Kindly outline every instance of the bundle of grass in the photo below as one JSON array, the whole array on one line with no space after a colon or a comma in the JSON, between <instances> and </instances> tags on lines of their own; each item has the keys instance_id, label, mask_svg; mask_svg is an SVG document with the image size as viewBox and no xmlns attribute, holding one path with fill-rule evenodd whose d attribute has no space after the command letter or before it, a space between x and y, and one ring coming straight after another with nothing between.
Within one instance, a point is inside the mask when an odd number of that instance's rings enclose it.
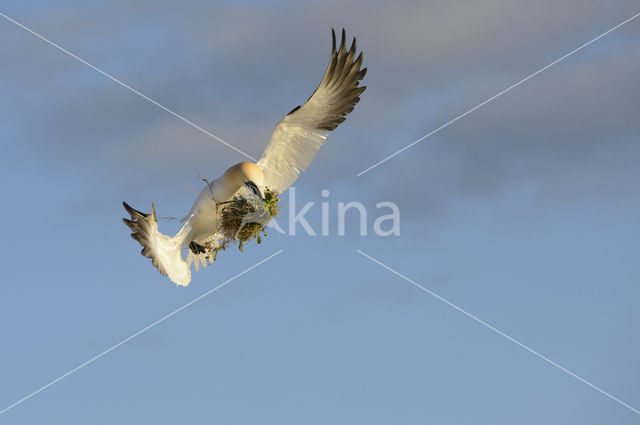
<instances>
[{"instance_id":1,"label":"bundle of grass","mask_svg":"<svg viewBox=\"0 0 640 425\"><path fill-rule=\"evenodd\" d=\"M216 258L218 250L226 250L229 244L238 242L239 251L243 251L244 243L254 239L259 245L262 241L262 237L267 237L266 226L270 220L278 214L278 194L266 187L264 195L264 203L256 198L248 198L241 196L236 196L230 201L221 206L220 216L219 231L225 237L219 243L219 247L213 250L213 262Z\"/></svg>"}]
</instances>

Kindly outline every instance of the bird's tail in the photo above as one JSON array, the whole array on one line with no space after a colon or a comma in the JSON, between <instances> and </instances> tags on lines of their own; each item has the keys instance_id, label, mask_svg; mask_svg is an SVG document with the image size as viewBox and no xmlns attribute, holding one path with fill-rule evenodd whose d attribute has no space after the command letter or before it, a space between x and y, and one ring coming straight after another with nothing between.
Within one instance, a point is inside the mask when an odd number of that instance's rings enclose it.
<instances>
[{"instance_id":1,"label":"bird's tail","mask_svg":"<svg viewBox=\"0 0 640 425\"><path fill-rule=\"evenodd\" d=\"M131 219L123 218L123 222L132 230L131 237L140 243L143 247L141 254L146 257L151 259L153 264L158 270L162 274L169 277L172 281L178 285L185 286L190 282L191 276L190 268L187 262L182 258L182 241L163 234L158 231L158 226L153 203L151 214L145 214L134 209L125 202L123 202L123 206L130 215Z\"/></svg>"}]
</instances>

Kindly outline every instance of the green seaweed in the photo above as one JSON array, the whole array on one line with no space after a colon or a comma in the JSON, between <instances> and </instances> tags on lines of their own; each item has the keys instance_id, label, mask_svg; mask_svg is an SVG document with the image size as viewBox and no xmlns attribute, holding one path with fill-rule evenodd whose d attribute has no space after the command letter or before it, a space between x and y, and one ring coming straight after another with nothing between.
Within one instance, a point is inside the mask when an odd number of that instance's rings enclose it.
<instances>
[{"instance_id":1,"label":"green seaweed","mask_svg":"<svg viewBox=\"0 0 640 425\"><path fill-rule=\"evenodd\" d=\"M249 214L255 212L255 209L245 197L240 196L236 196L231 200L221 206L220 216L219 231L225 237L219 243L218 247L212 249L208 259L212 262L216 260L218 251L225 250L231 244L237 244L240 251L244 253L244 244L255 239L257 244L262 244L263 238L267 236L266 225L254 222L243 224L243 219ZM276 217L279 211L278 202L278 194L266 187L264 195L264 202L266 210L271 217Z\"/></svg>"}]
</instances>

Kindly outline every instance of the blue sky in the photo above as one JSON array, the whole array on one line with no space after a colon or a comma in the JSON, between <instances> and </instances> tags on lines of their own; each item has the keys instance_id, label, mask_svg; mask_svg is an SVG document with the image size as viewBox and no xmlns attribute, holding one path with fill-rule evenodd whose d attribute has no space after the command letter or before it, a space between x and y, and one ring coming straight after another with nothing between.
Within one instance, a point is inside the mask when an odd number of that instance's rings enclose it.
<instances>
[{"instance_id":1,"label":"blue sky","mask_svg":"<svg viewBox=\"0 0 640 425\"><path fill-rule=\"evenodd\" d=\"M268 3L119 1L107 2L4 2L1 11L252 155L259 156L277 120L312 94L328 61L331 27L348 29L364 52L368 87L356 109L332 135L296 186L297 203L316 202L308 221L319 229L321 189L330 189L331 233L330 237L288 236L271 232L262 244L225 252L214 265L195 274L190 286L178 289L152 267L121 221L123 200L144 211L154 202L159 216L183 216L192 203L199 174L214 178L243 157L4 19L0 19L0 153L4 236L0 251L4 278L0 290L0 410L279 250L283 253L0 416L0 424L212 423L239 424L426 424L630 424L640 422L638 415L356 253L358 248L629 404L640 409L639 266L640 215L638 117L640 21L634 21L363 176L355 174L640 11L635 1L483 1ZM361 201L369 207L371 230L377 201L394 201L401 209L400 237L359 236L352 220L346 237L337 237L337 202ZM176 223L160 222L168 233Z\"/></svg>"}]
</instances>

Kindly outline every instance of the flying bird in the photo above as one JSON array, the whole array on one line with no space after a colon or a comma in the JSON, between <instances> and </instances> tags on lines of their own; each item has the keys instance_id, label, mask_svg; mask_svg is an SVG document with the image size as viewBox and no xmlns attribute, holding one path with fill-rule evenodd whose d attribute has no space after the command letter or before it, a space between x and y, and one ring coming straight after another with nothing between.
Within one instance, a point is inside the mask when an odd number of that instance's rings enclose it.
<instances>
[{"instance_id":1,"label":"flying bird","mask_svg":"<svg viewBox=\"0 0 640 425\"><path fill-rule=\"evenodd\" d=\"M297 178L301 171L306 171L318 150L324 143L330 131L334 130L355 107L366 87L358 85L368 70L362 67L362 52L356 56L356 37L347 51L345 32L343 28L340 46L336 49L336 34L332 29L332 48L328 66L319 85L303 106L296 107L277 124L263 153L258 162L241 162L231 167L219 178L207 183L195 201L178 232L173 237L160 233L154 206L149 214L142 213L123 202L124 207L131 217L122 220L133 232L130 236L143 246L141 254L150 259L160 273L167 276L178 285L187 286L191 279L191 264L195 262L197 271L200 262L206 266L204 245L215 246L222 237L219 231L219 207L239 195L256 198L264 202L265 188L281 195ZM187 257L183 257L183 248L187 249Z\"/></svg>"}]
</instances>

